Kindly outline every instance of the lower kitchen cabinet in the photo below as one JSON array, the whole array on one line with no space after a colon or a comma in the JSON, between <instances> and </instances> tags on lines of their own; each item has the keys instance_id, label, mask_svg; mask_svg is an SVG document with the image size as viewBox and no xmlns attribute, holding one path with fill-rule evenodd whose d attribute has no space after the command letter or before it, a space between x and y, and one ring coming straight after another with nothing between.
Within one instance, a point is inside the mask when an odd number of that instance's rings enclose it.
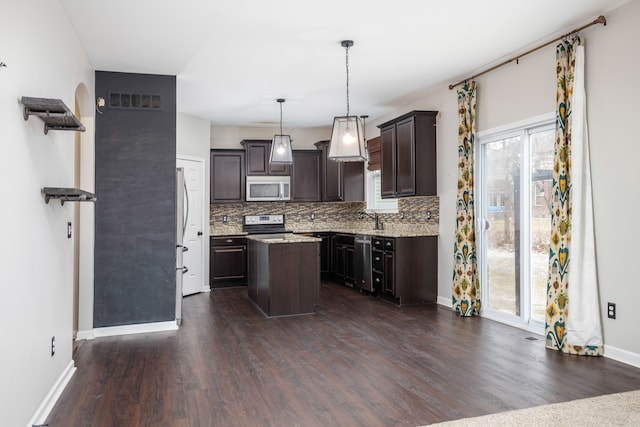
<instances>
[{"instance_id":1,"label":"lower kitchen cabinet","mask_svg":"<svg viewBox=\"0 0 640 427\"><path fill-rule=\"evenodd\" d=\"M229 287L246 285L247 281L247 245L246 238L235 236L212 236L210 240L210 288L217 288Z\"/></svg>"},{"instance_id":2,"label":"lower kitchen cabinet","mask_svg":"<svg viewBox=\"0 0 640 427\"><path fill-rule=\"evenodd\" d=\"M312 233L314 237L321 238L322 240L320 244L320 254L321 258L320 265L320 270L322 274L330 273L332 269L332 261L331 256L332 252L332 248L331 246L333 233L323 232Z\"/></svg>"},{"instance_id":3,"label":"lower kitchen cabinet","mask_svg":"<svg viewBox=\"0 0 640 427\"><path fill-rule=\"evenodd\" d=\"M372 262L374 289L377 294L400 305L430 302L436 302L437 296L437 236L422 236L420 237L402 237L394 238L372 237Z\"/></svg>"},{"instance_id":4,"label":"lower kitchen cabinet","mask_svg":"<svg viewBox=\"0 0 640 427\"><path fill-rule=\"evenodd\" d=\"M355 254L355 236L346 234L337 234L333 236L332 250L333 256L333 269L332 271L336 277L346 285L353 287L355 280L354 268Z\"/></svg>"}]
</instances>

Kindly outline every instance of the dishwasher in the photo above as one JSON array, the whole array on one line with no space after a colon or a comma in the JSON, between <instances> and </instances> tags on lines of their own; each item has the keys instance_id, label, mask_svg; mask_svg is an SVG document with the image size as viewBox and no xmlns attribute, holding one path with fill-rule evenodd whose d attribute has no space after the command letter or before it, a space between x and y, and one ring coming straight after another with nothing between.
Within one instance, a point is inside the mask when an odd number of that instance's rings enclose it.
<instances>
[{"instance_id":1,"label":"dishwasher","mask_svg":"<svg viewBox=\"0 0 640 427\"><path fill-rule=\"evenodd\" d=\"M355 287L368 292L373 292L372 268L371 263L371 237L360 235L355 237L354 244L355 248L354 271Z\"/></svg>"}]
</instances>

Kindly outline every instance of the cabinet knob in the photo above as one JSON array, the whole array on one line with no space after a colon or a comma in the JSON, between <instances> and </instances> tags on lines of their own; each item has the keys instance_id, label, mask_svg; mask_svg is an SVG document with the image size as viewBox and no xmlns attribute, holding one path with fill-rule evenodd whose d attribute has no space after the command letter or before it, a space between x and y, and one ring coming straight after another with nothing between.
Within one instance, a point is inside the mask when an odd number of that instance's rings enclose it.
<instances>
[{"instance_id":1,"label":"cabinet knob","mask_svg":"<svg viewBox=\"0 0 640 427\"><path fill-rule=\"evenodd\" d=\"M391 246L391 242L387 242L386 244L387 246Z\"/></svg>"},{"instance_id":2,"label":"cabinet knob","mask_svg":"<svg viewBox=\"0 0 640 427\"><path fill-rule=\"evenodd\" d=\"M380 257L376 257L375 260L378 261L380 260Z\"/></svg>"},{"instance_id":3,"label":"cabinet knob","mask_svg":"<svg viewBox=\"0 0 640 427\"><path fill-rule=\"evenodd\" d=\"M380 282L380 279L378 278L375 279L376 282Z\"/></svg>"}]
</instances>

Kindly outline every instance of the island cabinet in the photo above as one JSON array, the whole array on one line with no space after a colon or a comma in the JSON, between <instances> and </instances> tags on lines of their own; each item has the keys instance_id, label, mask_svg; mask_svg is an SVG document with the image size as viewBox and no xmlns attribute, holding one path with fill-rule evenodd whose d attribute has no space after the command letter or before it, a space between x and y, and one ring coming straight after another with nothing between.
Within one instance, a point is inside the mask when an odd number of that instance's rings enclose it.
<instances>
[{"instance_id":1,"label":"island cabinet","mask_svg":"<svg viewBox=\"0 0 640 427\"><path fill-rule=\"evenodd\" d=\"M285 316L314 313L319 302L320 278L320 239L298 235L262 236L255 236L248 237L248 297L268 316Z\"/></svg>"},{"instance_id":2,"label":"island cabinet","mask_svg":"<svg viewBox=\"0 0 640 427\"><path fill-rule=\"evenodd\" d=\"M413 111L390 121L379 125L380 131L381 157L381 198L391 198L407 196L433 196L437 194L436 141L436 123L437 111Z\"/></svg>"},{"instance_id":3,"label":"island cabinet","mask_svg":"<svg viewBox=\"0 0 640 427\"><path fill-rule=\"evenodd\" d=\"M293 162L291 170L291 201L296 202L314 202L321 201L320 171L321 163L321 152L317 150L293 150Z\"/></svg>"},{"instance_id":4,"label":"island cabinet","mask_svg":"<svg viewBox=\"0 0 640 427\"><path fill-rule=\"evenodd\" d=\"M211 171L210 176L210 203L240 203L244 201L245 197L245 150L236 150L212 149L210 155L210 167Z\"/></svg>"},{"instance_id":5,"label":"island cabinet","mask_svg":"<svg viewBox=\"0 0 640 427\"><path fill-rule=\"evenodd\" d=\"M282 175L290 175L290 170L289 165L285 164L270 164L270 154L272 142L271 140L244 140L240 142L244 146L246 154L246 175L251 176Z\"/></svg>"},{"instance_id":6,"label":"island cabinet","mask_svg":"<svg viewBox=\"0 0 640 427\"><path fill-rule=\"evenodd\" d=\"M237 236L212 236L210 239L210 288L217 288L247 285L247 242L245 237Z\"/></svg>"},{"instance_id":7,"label":"island cabinet","mask_svg":"<svg viewBox=\"0 0 640 427\"><path fill-rule=\"evenodd\" d=\"M432 236L387 238L373 236L372 241L372 274L375 292L381 297L400 305L436 302L437 294L437 236Z\"/></svg>"},{"instance_id":8,"label":"island cabinet","mask_svg":"<svg viewBox=\"0 0 640 427\"><path fill-rule=\"evenodd\" d=\"M321 152L321 179L322 201L364 201L364 162L339 162L328 158L330 141L320 141L314 144Z\"/></svg>"}]
</instances>

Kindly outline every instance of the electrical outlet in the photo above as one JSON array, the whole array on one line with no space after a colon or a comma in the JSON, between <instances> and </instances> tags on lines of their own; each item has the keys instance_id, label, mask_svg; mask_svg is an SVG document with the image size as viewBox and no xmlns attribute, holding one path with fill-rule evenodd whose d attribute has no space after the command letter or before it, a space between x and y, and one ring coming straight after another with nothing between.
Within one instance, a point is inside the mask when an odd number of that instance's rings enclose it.
<instances>
[{"instance_id":1,"label":"electrical outlet","mask_svg":"<svg viewBox=\"0 0 640 427\"><path fill-rule=\"evenodd\" d=\"M607 302L607 317L611 319L616 319L616 304L614 303L609 302L608 304Z\"/></svg>"},{"instance_id":2,"label":"electrical outlet","mask_svg":"<svg viewBox=\"0 0 640 427\"><path fill-rule=\"evenodd\" d=\"M315 217L315 213L311 213L310 215L310 219L313 220L314 220L316 216Z\"/></svg>"},{"instance_id":3,"label":"electrical outlet","mask_svg":"<svg viewBox=\"0 0 640 427\"><path fill-rule=\"evenodd\" d=\"M55 354L55 336L52 336L51 339L51 356L52 358Z\"/></svg>"},{"instance_id":4,"label":"electrical outlet","mask_svg":"<svg viewBox=\"0 0 640 427\"><path fill-rule=\"evenodd\" d=\"M222 218L222 222L224 223L228 223L228 216L226 215L225 214Z\"/></svg>"}]
</instances>

